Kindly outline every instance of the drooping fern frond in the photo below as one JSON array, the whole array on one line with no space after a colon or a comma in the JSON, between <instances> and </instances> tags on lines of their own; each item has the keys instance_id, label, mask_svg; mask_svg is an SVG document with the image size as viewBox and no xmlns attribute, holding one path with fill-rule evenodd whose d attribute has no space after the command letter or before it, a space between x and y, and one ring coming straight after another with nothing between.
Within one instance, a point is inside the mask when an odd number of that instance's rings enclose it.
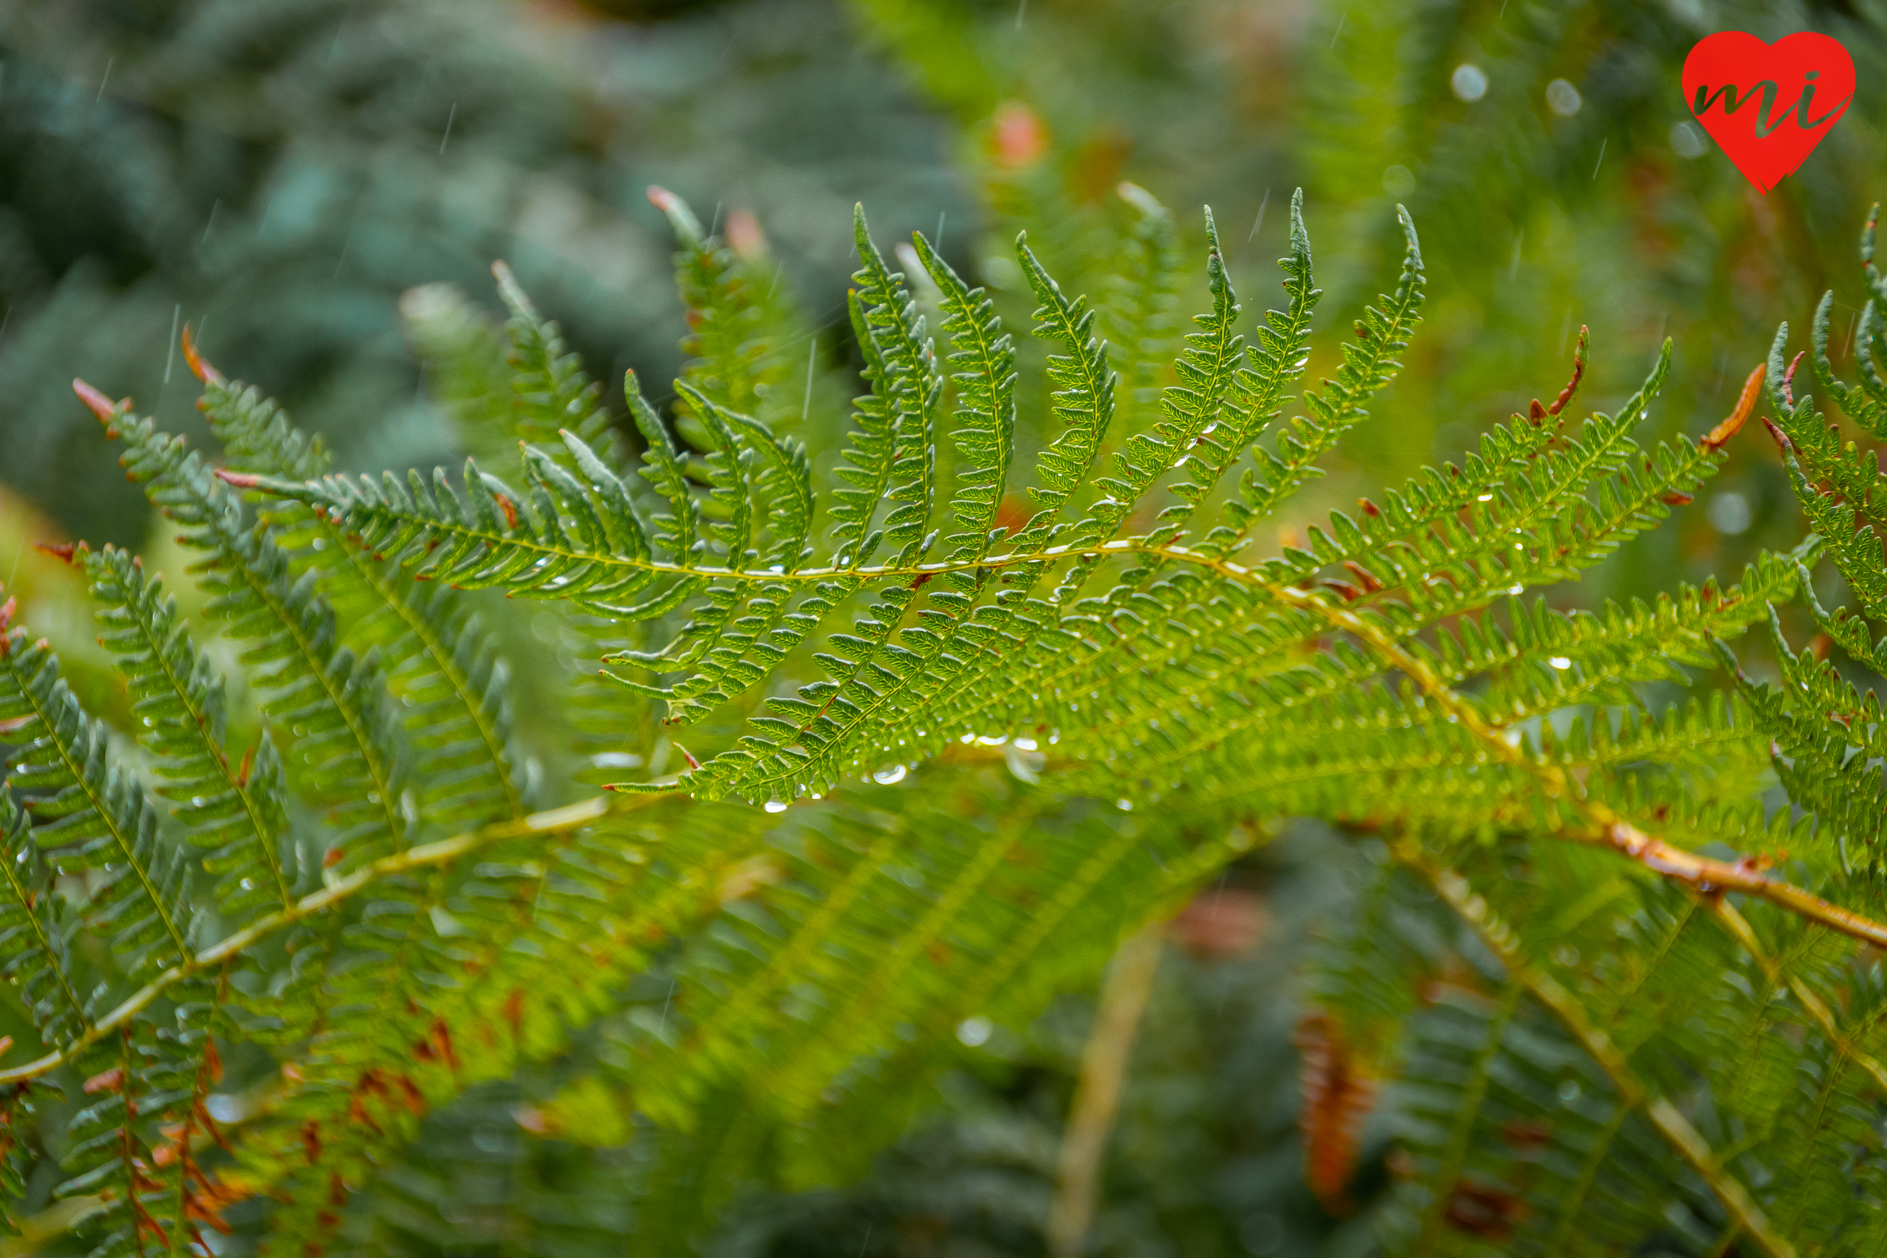
<instances>
[{"instance_id":1,"label":"drooping fern frond","mask_svg":"<svg viewBox=\"0 0 1887 1258\"><path fill-rule=\"evenodd\" d=\"M1403 1152L1377 1228L1390 1251L1574 1245L1566 1201L1598 1203L1607 1242L1634 1249L1665 1225L1780 1255L1862 1226L1810 1162L1826 1140L1859 1140L1860 1086L1878 1072L1865 1003L1834 995L1858 940L1887 945L1860 862L1875 710L1786 650L1783 683L1830 703L1820 725L1758 686L1661 702L1800 588L1817 544L1652 602L1571 612L1528 592L1574 579L1691 500L1759 399L1759 370L1730 417L1697 438L1639 444L1671 351L1615 414L1572 415L1587 343L1559 400L1490 431L1467 458L1301 527L1304 541L1266 555L1251 541L1393 379L1426 282L1411 222L1398 283L1365 310L1335 372L1268 438L1309 358L1316 290L1299 202L1280 311L1248 329L1206 216L1207 311L1156 372L1157 303L1131 318L1124 384L1097 310L1017 243L1048 354L1048 415L1032 468L1018 444L1018 356L994 304L917 237L909 253L935 280L940 330L856 220L861 263L851 307L870 386L825 493L808 442L776 431L751 377L772 351L742 339L755 277L675 205L690 309L712 312L666 416L630 376L624 399L645 447L632 477L580 368L515 291L512 324L433 328L469 432L523 435L503 471L340 477L272 404L193 359L227 463L217 470L120 404L86 394L155 500L207 557L194 570L241 658L283 772L231 770L214 675L139 569L117 551L83 552L148 729L156 779L208 783L175 813L181 835L212 842L231 932L213 943L187 933L132 984L70 942L112 927L49 898L58 823L20 832L3 937L47 1045L0 1084L73 1074L69 1194L114 1194L109 1226L132 1241L263 1195L273 1248L323 1252L351 1230L422 1125L498 1080L543 1076L516 1111L527 1131L618 1144L654 1122L703 1160L651 1169L641 1242L678 1249L753 1176L803 1183L855 1173L866 1150L820 1152L823 1131L894 1135L952 1053L1027 1018L1292 814L1382 834L1395 902L1318 981L1311 1139L1318 1197L1340 1205L1364 1106L1382 1106ZM527 816L508 708L514 678L471 613L482 589L480 615L616 677L610 767L647 769L612 796ZM241 1119L212 1126L207 1096L222 1062L243 1062ZM1158 419L1116 430L1124 389L1158 378ZM1762 806L1771 764L1816 823ZM1810 1114L1802 1080L1827 1080L1828 1116ZM135 774L114 765L127 798L156 815ZM692 725L685 753L653 718Z\"/></svg>"}]
</instances>

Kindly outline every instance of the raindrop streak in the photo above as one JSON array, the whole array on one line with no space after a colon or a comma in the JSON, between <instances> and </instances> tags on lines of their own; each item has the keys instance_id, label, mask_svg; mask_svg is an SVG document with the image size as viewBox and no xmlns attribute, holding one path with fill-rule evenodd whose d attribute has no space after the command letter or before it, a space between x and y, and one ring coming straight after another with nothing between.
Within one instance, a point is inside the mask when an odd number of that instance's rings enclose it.
<instances>
[{"instance_id":1,"label":"raindrop streak","mask_svg":"<svg viewBox=\"0 0 1887 1258\"><path fill-rule=\"evenodd\" d=\"M1510 265L1510 281L1517 279L1517 272L1520 261L1524 232L1517 234Z\"/></svg>"},{"instance_id":2,"label":"raindrop streak","mask_svg":"<svg viewBox=\"0 0 1887 1258\"><path fill-rule=\"evenodd\" d=\"M115 55L108 59L95 100L95 105L102 101L102 96L115 61Z\"/></svg>"},{"instance_id":3,"label":"raindrop streak","mask_svg":"<svg viewBox=\"0 0 1887 1258\"><path fill-rule=\"evenodd\" d=\"M1561 335L1559 345L1559 356L1563 357L1570 330L1570 322L1572 315L1572 308L1568 307L1563 318Z\"/></svg>"},{"instance_id":4,"label":"raindrop streak","mask_svg":"<svg viewBox=\"0 0 1887 1258\"><path fill-rule=\"evenodd\" d=\"M941 253L947 210L940 213L933 247L935 251Z\"/></svg>"},{"instance_id":5,"label":"raindrop streak","mask_svg":"<svg viewBox=\"0 0 1887 1258\"><path fill-rule=\"evenodd\" d=\"M1595 163L1592 179L1596 181L1599 170L1602 163L1609 137L1604 137L1602 141L1598 156L1598 158Z\"/></svg>"},{"instance_id":6,"label":"raindrop streak","mask_svg":"<svg viewBox=\"0 0 1887 1258\"><path fill-rule=\"evenodd\" d=\"M658 1034L665 1029L666 1019L676 986L676 980L671 979L671 983L666 996L658 1025Z\"/></svg>"},{"instance_id":7,"label":"raindrop streak","mask_svg":"<svg viewBox=\"0 0 1887 1258\"><path fill-rule=\"evenodd\" d=\"M1851 351L1856 324L1858 320L1858 312L1851 316L1850 328L1844 345L1843 356L1846 357L1850 350Z\"/></svg>"},{"instance_id":8,"label":"raindrop streak","mask_svg":"<svg viewBox=\"0 0 1887 1258\"><path fill-rule=\"evenodd\" d=\"M173 321L168 340L169 348L167 352L166 367L163 378L163 383L167 385L171 379L180 322L181 304L174 306Z\"/></svg>"},{"instance_id":9,"label":"raindrop streak","mask_svg":"<svg viewBox=\"0 0 1887 1258\"><path fill-rule=\"evenodd\" d=\"M1015 29L1021 30L1025 19L1027 6L1027 0L1019 0L1015 24Z\"/></svg>"},{"instance_id":10,"label":"raindrop streak","mask_svg":"<svg viewBox=\"0 0 1887 1258\"><path fill-rule=\"evenodd\" d=\"M1347 19L1347 9L1341 15L1332 39L1330 47L1334 49Z\"/></svg>"},{"instance_id":11,"label":"raindrop streak","mask_svg":"<svg viewBox=\"0 0 1887 1258\"><path fill-rule=\"evenodd\" d=\"M199 249L206 244L215 221L216 215L220 207L220 198L213 200L213 205L207 220L205 230L199 242Z\"/></svg>"},{"instance_id":12,"label":"raindrop streak","mask_svg":"<svg viewBox=\"0 0 1887 1258\"><path fill-rule=\"evenodd\" d=\"M802 411L802 425L808 421L813 388L817 343L816 336L809 345L808 367L807 380L804 403Z\"/></svg>"},{"instance_id":13,"label":"raindrop streak","mask_svg":"<svg viewBox=\"0 0 1887 1258\"><path fill-rule=\"evenodd\" d=\"M261 238L265 231L272 212L275 196L272 192L265 206L265 213L257 229L257 239Z\"/></svg>"},{"instance_id":14,"label":"raindrop streak","mask_svg":"<svg viewBox=\"0 0 1887 1258\"><path fill-rule=\"evenodd\" d=\"M451 106L439 150L441 157L445 153L456 114L456 100Z\"/></svg>"},{"instance_id":15,"label":"raindrop streak","mask_svg":"<svg viewBox=\"0 0 1887 1258\"><path fill-rule=\"evenodd\" d=\"M1256 232L1260 229L1268 204L1270 188L1268 185L1261 201L1261 206L1248 237L1248 244L1255 236Z\"/></svg>"}]
</instances>

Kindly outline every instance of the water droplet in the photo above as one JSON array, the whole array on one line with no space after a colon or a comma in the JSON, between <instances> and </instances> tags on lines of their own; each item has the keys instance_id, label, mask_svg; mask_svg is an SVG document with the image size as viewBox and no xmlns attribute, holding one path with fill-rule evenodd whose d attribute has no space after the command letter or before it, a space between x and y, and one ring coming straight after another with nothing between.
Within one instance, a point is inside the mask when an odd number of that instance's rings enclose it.
<instances>
[{"instance_id":1,"label":"water droplet","mask_svg":"<svg viewBox=\"0 0 1887 1258\"><path fill-rule=\"evenodd\" d=\"M1133 803L1129 800L1123 798L1116 801L1117 808L1122 811L1129 812L1133 810Z\"/></svg>"},{"instance_id":2,"label":"water droplet","mask_svg":"<svg viewBox=\"0 0 1887 1258\"><path fill-rule=\"evenodd\" d=\"M1567 1079L1559 1085L1558 1094L1562 1102L1570 1105L1579 1098L1581 1090L1577 1080Z\"/></svg>"},{"instance_id":3,"label":"water droplet","mask_svg":"<svg viewBox=\"0 0 1887 1258\"><path fill-rule=\"evenodd\" d=\"M785 812L789 805L784 801L776 799L766 801L764 808L766 812L775 814Z\"/></svg>"},{"instance_id":4,"label":"water droplet","mask_svg":"<svg viewBox=\"0 0 1887 1258\"><path fill-rule=\"evenodd\" d=\"M1555 79L1548 84L1546 91L1547 103L1554 114L1564 117L1570 117L1579 111L1583 103L1581 95L1576 87L1566 79Z\"/></svg>"},{"instance_id":5,"label":"water droplet","mask_svg":"<svg viewBox=\"0 0 1887 1258\"><path fill-rule=\"evenodd\" d=\"M900 764L886 767L873 773L872 777L875 782L882 785L892 785L901 781L907 776L908 770L906 766Z\"/></svg>"},{"instance_id":6,"label":"water droplet","mask_svg":"<svg viewBox=\"0 0 1887 1258\"><path fill-rule=\"evenodd\" d=\"M956 1034L959 1041L968 1047L979 1047L988 1041L994 1026L988 1018L978 1015L964 1019L957 1027Z\"/></svg>"},{"instance_id":7,"label":"water droplet","mask_svg":"<svg viewBox=\"0 0 1887 1258\"><path fill-rule=\"evenodd\" d=\"M1669 141L1673 150L1683 159L1693 160L1704 155L1707 149L1703 134L1691 123L1680 121L1673 124L1669 131Z\"/></svg>"},{"instance_id":8,"label":"water droplet","mask_svg":"<svg viewBox=\"0 0 1887 1258\"><path fill-rule=\"evenodd\" d=\"M1565 670L1570 669L1572 662L1569 657L1559 656L1554 656L1549 658L1549 663L1554 669L1561 670Z\"/></svg>"},{"instance_id":9,"label":"water droplet","mask_svg":"<svg viewBox=\"0 0 1887 1258\"><path fill-rule=\"evenodd\" d=\"M1471 63L1463 63L1456 68L1451 77L1450 84L1453 94L1460 100L1471 103L1483 99L1488 89L1489 83L1486 73L1479 67Z\"/></svg>"},{"instance_id":10,"label":"water droplet","mask_svg":"<svg viewBox=\"0 0 1887 1258\"><path fill-rule=\"evenodd\" d=\"M1726 491L1713 498L1707 509L1708 518L1713 526L1726 535L1736 535L1744 532L1751 526L1752 514L1748 501L1743 495L1734 491Z\"/></svg>"}]
</instances>

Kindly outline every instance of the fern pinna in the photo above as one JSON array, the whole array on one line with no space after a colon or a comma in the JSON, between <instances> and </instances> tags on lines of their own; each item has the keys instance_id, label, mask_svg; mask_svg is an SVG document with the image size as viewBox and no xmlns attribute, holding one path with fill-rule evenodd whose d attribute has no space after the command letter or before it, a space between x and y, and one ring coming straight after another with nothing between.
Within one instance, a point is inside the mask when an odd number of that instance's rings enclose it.
<instances>
[{"instance_id":1,"label":"fern pinna","mask_svg":"<svg viewBox=\"0 0 1887 1258\"><path fill-rule=\"evenodd\" d=\"M421 1207L390 1163L437 1107L504 1079L531 1138L618 1145L655 1125L699 1163L661 1162L626 1228L654 1250L682 1243L769 1158L801 1183L860 1169L822 1130L893 1134L966 1025L1019 1024L1289 815L1310 815L1372 833L1381 878L1315 975L1308 1130L1317 1193L1340 1209L1365 1108L1395 1128L1394 1188L1368 1208L1382 1249L1832 1252L1875 1233L1875 1194L1834 1188L1872 1170L1875 971L1857 946L1887 946L1877 898L1878 711L1824 662L1779 643L1785 678L1654 708L1648 683L1688 681L1800 592L1842 649L1879 667L1861 618L1822 612L1802 567L1825 551L1880 616L1869 465L1830 443L1777 361L1766 374L1819 541L1655 603L1566 614L1525 592L1574 578L1689 501L1761 398L1759 368L1730 417L1696 438L1640 444L1671 350L1616 412L1573 421L1585 336L1564 391L1489 432L1465 459L1332 515L1268 558L1254 542L1393 379L1420 316L1426 278L1412 222L1397 282L1356 317L1327 378L1304 390L1317 299L1300 197L1293 201L1282 307L1247 325L1207 214L1206 308L1161 363L1176 254L1163 208L1131 188L1130 270L1104 307L1063 289L1021 238L1015 251L1047 355L1047 409L1030 408L1000 297L962 278L920 234L904 257L927 272L940 328L856 218L860 266L849 308L869 383L846 434L780 403L784 348L809 332L758 269L664 193L693 333L672 417L626 380L634 460L587 375L501 267L504 326L451 290L420 290L405 305L413 340L474 458L460 474L341 476L277 406L188 351L222 464L81 384L80 392L190 553L207 623L187 625L155 574L121 551L73 546L131 701L137 753L74 697L51 647L12 624L0 644L0 728L10 752L2 948L38 1053L0 1070L13 1218L55 1195L97 1253L207 1252L226 1228L297 1255L404 1234ZM1863 424L1887 403L1877 370L1845 392L1827 367L1821 330L1816 377ZM566 691L503 658L527 634L583 675ZM490 1227L513 1241L578 1227L518 1205ZM526 727L515 715L525 683L561 695ZM436 1208L423 1214L441 1246L477 1240ZM1764 806L1772 779L1820 823ZM574 783L614 770L613 791L586 797Z\"/></svg>"}]
</instances>

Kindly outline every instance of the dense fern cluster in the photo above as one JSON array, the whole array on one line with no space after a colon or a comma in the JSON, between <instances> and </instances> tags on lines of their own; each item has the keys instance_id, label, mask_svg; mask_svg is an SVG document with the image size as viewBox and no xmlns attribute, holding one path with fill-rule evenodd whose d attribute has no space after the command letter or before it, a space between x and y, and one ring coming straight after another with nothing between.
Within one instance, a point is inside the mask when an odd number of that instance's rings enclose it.
<instances>
[{"instance_id":1,"label":"dense fern cluster","mask_svg":"<svg viewBox=\"0 0 1887 1258\"><path fill-rule=\"evenodd\" d=\"M1119 279L1100 306L1064 291L1023 239L1015 253L1048 354L1041 409L995 301L916 237L893 272L858 216L851 314L869 385L841 442L792 399L798 318L754 265L664 192L691 329L672 416L626 380L633 444L617 434L601 395L501 266L502 327L454 290L419 290L405 304L413 340L474 457L461 474L342 476L275 405L186 350L223 456L215 466L121 402L78 388L189 552L205 615L188 624L156 575L123 551L73 546L132 705L123 734L83 710L50 647L14 624L0 641L6 965L37 1044L4 1070L12 1218L57 1196L98 1253L200 1252L224 1229L290 1254L393 1241L424 1194L384 1168L440 1105L503 1080L529 1138L608 1146L666 1140L632 1219L513 1217L511 1241L563 1253L573 1229L631 1230L651 1252L683 1243L765 1163L788 1183L856 1174L860 1129L895 1136L941 1062L1028 1017L1292 814L1375 832L1381 884L1313 979L1323 1011L1304 1028L1311 1186L1340 1210L1365 1113L1376 1107L1398 1142L1372 1231L1383 1248L1832 1252L1877 1233L1875 967L1855 941L1887 947L1875 862L1881 807L1877 706L1825 661L1791 652L1776 608L1804 592L1823 631L1862 665L1881 668L1865 619L1883 615L1875 467L1827 435L1777 354L1768 371L1781 439L1819 535L1793 553L1650 604L1569 613L1525 592L1572 579L1690 500L1761 399L1759 368L1731 416L1698 438L1638 444L1671 350L1616 412L1573 421L1585 338L1564 391L1488 434L1468 459L1358 502L1264 558L1261 535L1396 374L1425 297L1421 253L1409 218L1398 282L1357 317L1327 378L1298 398L1318 298L1298 199L1280 309L1246 325L1207 215L1209 301L1169 361L1175 230L1153 198L1130 187ZM1654 705L1756 622L1776 625L1783 682ZM1875 433L1887 399L1877 368L1845 387L1826 363L1826 305L1816 323L1816 380ZM1863 614L1824 613L1804 567L1826 552L1848 578ZM546 647L568 679L506 661Z\"/></svg>"}]
</instances>

